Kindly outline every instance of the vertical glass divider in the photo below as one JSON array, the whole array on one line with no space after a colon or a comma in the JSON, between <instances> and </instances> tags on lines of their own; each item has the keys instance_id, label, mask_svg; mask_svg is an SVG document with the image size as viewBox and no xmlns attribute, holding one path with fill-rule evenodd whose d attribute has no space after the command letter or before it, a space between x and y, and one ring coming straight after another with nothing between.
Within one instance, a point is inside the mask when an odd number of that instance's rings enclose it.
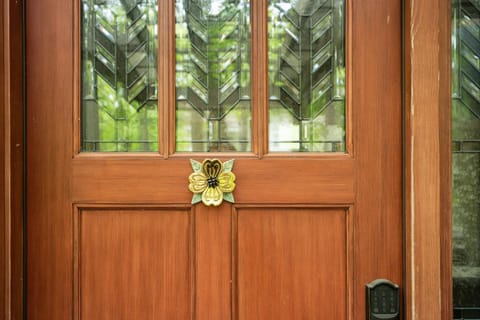
<instances>
[{"instance_id":1,"label":"vertical glass divider","mask_svg":"<svg viewBox=\"0 0 480 320\"><path fill-rule=\"evenodd\" d=\"M159 86L159 126L164 130L159 130L160 152L166 159L172 153L175 147L175 139L174 135L175 125L174 117L175 113L175 105L174 94L175 96L174 79L175 76L174 71L173 62L175 58L174 51L174 6L173 1L159 1L159 21L158 25L159 55L159 66L158 70ZM173 123L172 120L172 113L173 115Z\"/></svg>"},{"instance_id":2,"label":"vertical glass divider","mask_svg":"<svg viewBox=\"0 0 480 320\"><path fill-rule=\"evenodd\" d=\"M353 107L352 99L353 95L352 92L353 76L351 70L353 70L353 34L352 29L353 21L352 14L353 0L345 0L345 21L344 25L345 31L344 38L345 36L345 46L344 50L345 54L345 75L346 79L345 88L345 141L346 153L353 157L354 155L353 130L353 117L352 113Z\"/></svg>"},{"instance_id":3,"label":"vertical glass divider","mask_svg":"<svg viewBox=\"0 0 480 320\"><path fill-rule=\"evenodd\" d=\"M267 0L252 1L252 84L252 151L261 159L268 151L268 89L267 85L268 79L268 68L267 31L268 15L267 10L268 4Z\"/></svg>"},{"instance_id":4,"label":"vertical glass divider","mask_svg":"<svg viewBox=\"0 0 480 320\"><path fill-rule=\"evenodd\" d=\"M78 155L81 151L81 139L82 135L81 128L81 82L82 84L81 77L82 70L81 61L81 41L82 36L81 29L81 0L74 0L73 23L74 27L73 34L74 41L73 42L73 56L74 62L73 75L74 79L73 84L73 131L73 156Z\"/></svg>"}]
</instances>

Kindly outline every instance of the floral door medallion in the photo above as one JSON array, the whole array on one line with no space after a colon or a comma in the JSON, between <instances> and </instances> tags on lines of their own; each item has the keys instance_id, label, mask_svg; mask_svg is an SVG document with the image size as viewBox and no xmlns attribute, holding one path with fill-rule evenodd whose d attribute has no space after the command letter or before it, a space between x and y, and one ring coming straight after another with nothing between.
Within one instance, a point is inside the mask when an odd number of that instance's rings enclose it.
<instances>
[{"instance_id":1,"label":"floral door medallion","mask_svg":"<svg viewBox=\"0 0 480 320\"><path fill-rule=\"evenodd\" d=\"M223 163L217 159L206 159L201 163L192 159L190 161L194 172L189 177L189 190L194 193L191 204L195 204L201 201L207 206L220 206L223 200L234 203L234 199L233 192L235 188L235 176L232 171L234 160L229 160Z\"/></svg>"}]
</instances>

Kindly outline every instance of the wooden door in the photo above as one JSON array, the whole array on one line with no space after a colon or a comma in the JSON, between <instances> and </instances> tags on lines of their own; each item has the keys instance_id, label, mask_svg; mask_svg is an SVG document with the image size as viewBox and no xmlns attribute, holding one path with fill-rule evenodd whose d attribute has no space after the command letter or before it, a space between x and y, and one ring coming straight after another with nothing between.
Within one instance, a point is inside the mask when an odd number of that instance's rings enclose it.
<instances>
[{"instance_id":1,"label":"wooden door","mask_svg":"<svg viewBox=\"0 0 480 320\"><path fill-rule=\"evenodd\" d=\"M251 147L249 152L177 152L175 145L175 68L174 1L159 1L158 18L159 41L158 68L158 152L128 153L99 153L82 151L81 80L80 1L37 0L26 2L27 168L27 319L209 319L365 319L365 284L379 278L386 278L402 285L402 140L401 91L401 0L346 1L346 104L344 152L274 152L269 149L269 106L267 0L251 1ZM191 203L192 195L188 188L188 178L192 171L189 159L202 160L206 158L235 159L233 171L236 175L235 204L225 202L218 208Z\"/></svg>"}]
</instances>

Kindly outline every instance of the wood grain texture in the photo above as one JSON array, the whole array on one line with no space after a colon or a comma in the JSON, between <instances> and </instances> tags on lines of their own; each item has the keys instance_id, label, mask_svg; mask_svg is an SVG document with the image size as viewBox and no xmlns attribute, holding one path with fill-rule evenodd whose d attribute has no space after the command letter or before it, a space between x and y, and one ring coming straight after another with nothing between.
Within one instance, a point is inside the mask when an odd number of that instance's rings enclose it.
<instances>
[{"instance_id":1,"label":"wood grain texture","mask_svg":"<svg viewBox=\"0 0 480 320\"><path fill-rule=\"evenodd\" d=\"M252 151L261 158L268 153L268 128L267 124L269 120L268 113L269 104L268 99L268 43L267 26L266 22L268 17L267 6L267 1L263 0L259 0L252 3L252 42L251 73L252 77L251 81L252 127Z\"/></svg>"},{"instance_id":2,"label":"wood grain texture","mask_svg":"<svg viewBox=\"0 0 480 320\"><path fill-rule=\"evenodd\" d=\"M440 163L440 220L441 228L440 232L441 276L441 301L442 307L441 320L451 320L453 312L453 278L452 263L453 259L452 244L453 240L452 229L452 200L453 181L452 168L452 124L451 101L451 5L450 1L443 1L439 3L439 44L440 48L439 57L439 71L441 75L439 82L439 128L438 126L440 145L439 144L440 151L439 155Z\"/></svg>"},{"instance_id":3,"label":"wood grain texture","mask_svg":"<svg viewBox=\"0 0 480 320\"><path fill-rule=\"evenodd\" d=\"M292 158L274 159L239 159L235 161L234 171L237 177L236 183L235 198L238 203L307 203L348 204L354 201L354 181L353 177L354 161L346 156L341 156L337 161L330 157L313 159ZM117 159L97 159L93 160L83 159L76 159L73 164L73 177L76 182L73 186L73 202L145 202L188 203L192 197L188 189L188 176L192 171L188 158L182 160L142 159L121 160ZM298 188L301 192L292 193L292 188Z\"/></svg>"},{"instance_id":4,"label":"wood grain texture","mask_svg":"<svg viewBox=\"0 0 480 320\"><path fill-rule=\"evenodd\" d=\"M451 229L451 135L450 80L450 3L446 1L430 1L405 1L405 22L405 104L406 204L406 304L407 308L406 319L413 320L441 319L445 320L453 318L452 310Z\"/></svg>"},{"instance_id":5,"label":"wood grain texture","mask_svg":"<svg viewBox=\"0 0 480 320\"><path fill-rule=\"evenodd\" d=\"M180 210L131 208L123 210L106 208L102 210L80 210L78 238L79 272L79 319L190 319L191 310L190 281L190 267L189 256L191 239L190 235L189 210Z\"/></svg>"},{"instance_id":6,"label":"wood grain texture","mask_svg":"<svg viewBox=\"0 0 480 320\"><path fill-rule=\"evenodd\" d=\"M231 315L232 263L231 257L232 253L231 243L232 205L226 204L219 208L199 206L195 207L196 243L196 248L195 252L196 258L196 315L195 319L199 320L222 319L230 319Z\"/></svg>"},{"instance_id":7,"label":"wood grain texture","mask_svg":"<svg viewBox=\"0 0 480 320\"><path fill-rule=\"evenodd\" d=\"M347 288L347 250L347 227L345 210L321 209L317 208L303 209L264 208L258 209L238 209L237 220L238 235L237 240L238 303L236 320L273 319L347 319L348 299Z\"/></svg>"},{"instance_id":8,"label":"wood grain texture","mask_svg":"<svg viewBox=\"0 0 480 320\"><path fill-rule=\"evenodd\" d=\"M23 121L24 117L23 78L23 5L22 1L9 0L4 2L9 4L9 36L10 56L9 63L10 67L9 78L10 83L9 90L10 98L9 102L10 108L10 154L11 174L10 180L11 198L10 202L11 214L10 226L11 230L11 277L10 281L11 285L10 312L11 319L23 319L24 259L24 216L24 153L25 149L24 142L24 126Z\"/></svg>"},{"instance_id":9,"label":"wood grain texture","mask_svg":"<svg viewBox=\"0 0 480 320\"><path fill-rule=\"evenodd\" d=\"M402 160L401 151L402 147L401 60L401 0L389 0L387 1L351 1L353 18L352 33L353 66L352 83L353 142L355 147L356 171L356 189L354 235L355 286L354 295L354 319L362 319L365 314L365 285L376 278L385 278L401 285L403 268L402 257Z\"/></svg>"},{"instance_id":10,"label":"wood grain texture","mask_svg":"<svg viewBox=\"0 0 480 320\"><path fill-rule=\"evenodd\" d=\"M8 259L6 255L6 243L5 239L6 233L5 215L6 211L5 204L6 197L8 197L8 193L6 192L5 179L5 174L6 170L5 157L6 152L5 133L7 123L5 117L5 111L6 107L5 98L5 70L4 61L5 59L4 54L5 50L4 35L4 6L0 4L0 42L2 49L0 53L0 132L0 141L2 141L0 148L0 195L1 199L0 204L0 297L0 317L3 318L6 313L5 304L6 300L5 298L8 294L5 284L6 284L6 268Z\"/></svg>"},{"instance_id":11,"label":"wood grain texture","mask_svg":"<svg viewBox=\"0 0 480 320\"><path fill-rule=\"evenodd\" d=\"M159 21L158 25L159 31L159 46L158 59L159 85L158 89L159 105L159 150L161 155L166 158L175 152L175 134L169 134L175 132L176 119L175 114L176 109L175 80L175 16L174 18L175 7L173 1L158 1L159 5Z\"/></svg>"},{"instance_id":12,"label":"wood grain texture","mask_svg":"<svg viewBox=\"0 0 480 320\"><path fill-rule=\"evenodd\" d=\"M268 122L265 106L259 101L255 113L262 118L256 129L258 155L174 154L174 102L173 3L161 0L159 10L162 48L159 57L160 68L159 105L164 131L159 138L163 144L160 153L151 155L139 154L79 154L72 157L75 107L78 97L78 79L79 61L72 35L79 34L72 14L78 13L77 2L61 3L51 0L40 0L29 4L27 11L27 85L28 163L27 167L28 225L28 319L72 319L74 285L86 287L83 298L94 306L98 299L89 300L88 291L95 292L97 280L74 279L74 244L72 206L99 206L109 210L115 219L100 223L105 234L99 231L94 236L101 240L107 235L122 242L130 255L148 253L142 246L128 247L143 237L139 235L121 241L120 236L142 221L145 213L131 213L132 221L111 209L128 204L141 207L189 206L192 196L188 189L188 176L192 172L188 159L192 157L198 160L209 157L235 158L236 190L238 228L233 229L229 205L206 209L200 206L195 216L195 244L189 252L191 259L195 256L195 291L192 280L187 281L195 301L179 314L206 319L249 319L250 313L263 312L263 319L272 317L267 312L278 313L277 319L290 319L289 315L321 317L326 313L333 318L356 320L364 319L365 304L364 285L377 278L386 277L398 283L402 281L401 140L401 47L400 0L349 2L347 51L352 59L347 73L352 82L348 88L351 124L347 126L355 152L347 154L261 154L266 151L265 129ZM98 257L87 262L91 268L98 266L107 279L120 266L130 271L131 265L119 261L117 266L104 266L95 251L99 247L84 234L89 254ZM259 34L255 51L259 91L266 82L266 52L258 52L265 48L266 34ZM252 22L258 30L266 30L266 0L254 3ZM294 304L274 304L275 299L285 299L282 285L299 297ZM130 307L122 304L124 298L120 292L115 303L122 306L120 312L139 312L134 299ZM274 257L259 269L253 267L265 260L263 254L269 249ZM267 268L271 265L284 282L274 282ZM125 279L131 286L139 289L144 285L140 279ZM110 260L120 259L119 243L112 241L114 255ZM147 226L146 236L155 240L160 236ZM287 263L283 254L296 258L298 263ZM328 305L318 302L321 297L336 302ZM264 100L267 92L257 92L257 100ZM336 290L329 297L325 283ZM87 305L82 312L98 312ZM239 286L231 292L231 280ZM162 228L163 223L154 223L155 229ZM177 223L167 219L176 231ZM323 239L332 246L321 246ZM166 245L154 241L153 247ZM96 217L87 222L94 226ZM291 239L303 250L297 250ZM348 218L344 208L349 208ZM297 268L306 272L296 273Z\"/></svg>"},{"instance_id":13,"label":"wood grain texture","mask_svg":"<svg viewBox=\"0 0 480 320\"><path fill-rule=\"evenodd\" d=\"M73 60L72 40L73 24L73 5L71 1L43 0L45 1L29 1L26 7L26 63L27 109L26 113L27 133L27 196L28 200L27 211L27 318L33 320L37 319L60 320L70 319L72 315L73 270L72 245L72 205L70 200L72 144L73 94L72 64Z\"/></svg>"},{"instance_id":14,"label":"wood grain texture","mask_svg":"<svg viewBox=\"0 0 480 320\"><path fill-rule=\"evenodd\" d=\"M3 49L0 58L0 99L1 103L0 112L0 139L2 143L0 149L0 166L1 170L0 193L2 200L0 217L0 237L2 243L0 250L0 290L2 298L0 304L0 314L7 319L21 319L23 312L23 193L23 116L22 73L23 64L22 51L22 3L15 1L3 1L0 10L0 41Z\"/></svg>"}]
</instances>

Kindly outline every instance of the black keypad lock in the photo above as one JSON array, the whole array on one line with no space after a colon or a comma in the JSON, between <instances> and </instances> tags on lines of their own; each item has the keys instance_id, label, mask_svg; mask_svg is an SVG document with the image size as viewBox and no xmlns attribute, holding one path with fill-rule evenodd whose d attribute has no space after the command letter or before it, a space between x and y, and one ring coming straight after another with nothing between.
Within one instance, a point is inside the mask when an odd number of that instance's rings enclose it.
<instances>
[{"instance_id":1,"label":"black keypad lock","mask_svg":"<svg viewBox=\"0 0 480 320\"><path fill-rule=\"evenodd\" d=\"M367 311L367 320L400 320L400 307L399 286L385 279L378 279L366 285Z\"/></svg>"}]
</instances>

